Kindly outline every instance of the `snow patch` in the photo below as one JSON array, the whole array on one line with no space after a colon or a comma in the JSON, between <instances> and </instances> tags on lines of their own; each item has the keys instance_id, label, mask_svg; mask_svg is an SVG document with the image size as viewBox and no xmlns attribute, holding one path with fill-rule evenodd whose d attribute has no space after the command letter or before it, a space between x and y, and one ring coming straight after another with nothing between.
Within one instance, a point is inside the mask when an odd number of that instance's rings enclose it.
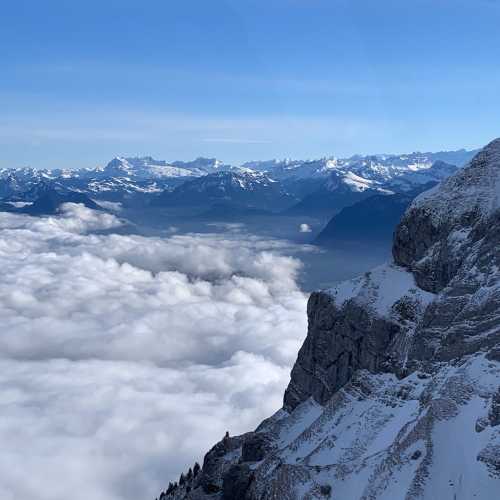
<instances>
[{"instance_id":1,"label":"snow patch","mask_svg":"<svg viewBox=\"0 0 500 500\"><path fill-rule=\"evenodd\" d=\"M341 308L348 300L354 300L360 304L367 306L380 317L385 317L389 316L393 305L404 296L409 296L426 305L435 298L434 294L422 290L417 287L413 275L404 269L394 264L385 264L375 268L371 271L355 279L343 282L327 291L334 299L336 305Z\"/></svg>"}]
</instances>

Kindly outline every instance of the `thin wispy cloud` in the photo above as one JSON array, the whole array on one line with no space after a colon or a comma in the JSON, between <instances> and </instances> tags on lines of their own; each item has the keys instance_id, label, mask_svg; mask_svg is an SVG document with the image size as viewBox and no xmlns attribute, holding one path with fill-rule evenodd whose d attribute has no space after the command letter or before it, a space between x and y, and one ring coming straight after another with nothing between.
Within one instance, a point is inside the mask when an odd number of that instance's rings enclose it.
<instances>
[{"instance_id":1,"label":"thin wispy cloud","mask_svg":"<svg viewBox=\"0 0 500 500\"><path fill-rule=\"evenodd\" d=\"M204 142L210 143L243 144L270 144L271 141L255 139L230 138L206 138L201 140Z\"/></svg>"},{"instance_id":2,"label":"thin wispy cloud","mask_svg":"<svg viewBox=\"0 0 500 500\"><path fill-rule=\"evenodd\" d=\"M260 158L283 156L284 152L282 133L286 129L288 139L298 145L306 136L312 146L310 153L304 157L314 157L313 152L314 145L324 151L323 156L355 153L349 146L359 134L369 137L381 148L384 138L392 126L383 119L363 120L340 116L302 116L290 114L236 117L228 115L212 117L201 114L185 114L106 108L94 111L83 109L45 113L28 111L0 118L0 144L10 148L14 143L19 146L14 164L6 158L0 158L0 166L18 166L28 163L38 167L87 167L105 163L118 154L126 156L149 155L170 161L201 156L215 157L234 164ZM56 145L59 150L63 148L73 152L84 145L88 145L85 155L73 154L66 160L60 157L49 160ZM292 157L299 157L304 152L299 149L289 148L286 153Z\"/></svg>"}]
</instances>

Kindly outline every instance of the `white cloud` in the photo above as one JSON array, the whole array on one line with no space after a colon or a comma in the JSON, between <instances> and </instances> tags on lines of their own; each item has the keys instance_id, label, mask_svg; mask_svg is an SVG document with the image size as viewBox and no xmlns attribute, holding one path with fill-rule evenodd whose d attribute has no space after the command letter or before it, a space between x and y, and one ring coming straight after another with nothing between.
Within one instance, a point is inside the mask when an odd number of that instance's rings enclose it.
<instances>
[{"instance_id":1,"label":"white cloud","mask_svg":"<svg viewBox=\"0 0 500 500\"><path fill-rule=\"evenodd\" d=\"M0 263L3 277L0 287L0 317L2 321L0 372L0 442L0 497L7 500L22 498L89 500L152 498L186 466L196 459L228 430L233 434L250 429L280 406L290 369L306 330L305 297L295 285L299 261L279 254L287 250L287 243L235 233L228 235L173 235L166 239L99 233L122 224L115 216L68 203L59 217L38 218L0 213Z\"/></svg>"},{"instance_id":2,"label":"white cloud","mask_svg":"<svg viewBox=\"0 0 500 500\"><path fill-rule=\"evenodd\" d=\"M299 227L299 232L304 233L308 233L312 232L312 231L311 227L307 224L305 223L301 223Z\"/></svg>"},{"instance_id":3,"label":"white cloud","mask_svg":"<svg viewBox=\"0 0 500 500\"><path fill-rule=\"evenodd\" d=\"M103 208L112 212L118 213L122 211L123 209L122 203L109 201L101 200L94 199L93 201L97 204L101 206Z\"/></svg>"}]
</instances>

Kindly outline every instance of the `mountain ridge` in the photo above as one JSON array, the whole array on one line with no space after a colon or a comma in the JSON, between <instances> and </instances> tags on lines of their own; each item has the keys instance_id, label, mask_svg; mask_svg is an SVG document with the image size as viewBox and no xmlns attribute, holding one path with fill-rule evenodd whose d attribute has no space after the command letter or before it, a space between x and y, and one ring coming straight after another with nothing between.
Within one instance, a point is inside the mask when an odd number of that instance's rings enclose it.
<instances>
[{"instance_id":1,"label":"mountain ridge","mask_svg":"<svg viewBox=\"0 0 500 500\"><path fill-rule=\"evenodd\" d=\"M198 158L192 161L180 161L168 162L150 157L115 157L103 167L91 169L68 170L0 169L0 199L19 202L25 201L26 195L36 184L46 181L56 182L73 191L82 193L91 198L121 203L125 206L133 207L159 206L164 201L174 199L173 192L180 186L186 184L186 188L197 179L211 179L230 174L245 176L264 177L279 184L284 193L278 198L296 198L294 203L276 203L274 207L268 202L261 207L252 202L248 208L269 210L290 209L290 214L330 217L337 211L358 201L371 194L412 191L417 186L430 182L439 182L453 173L457 167L433 160L443 155L438 153L425 155L415 154L392 156L356 156L349 159L324 159L307 161L297 160L282 162L254 162L255 169L244 166L238 167L226 164L214 158ZM471 155L469 151L449 153L454 157L464 160ZM198 184L207 186L206 198L210 198L208 182L201 180ZM179 206L186 206L186 201L179 198ZM235 200L235 205L246 205L239 200ZM229 201L216 199L216 203Z\"/></svg>"}]
</instances>

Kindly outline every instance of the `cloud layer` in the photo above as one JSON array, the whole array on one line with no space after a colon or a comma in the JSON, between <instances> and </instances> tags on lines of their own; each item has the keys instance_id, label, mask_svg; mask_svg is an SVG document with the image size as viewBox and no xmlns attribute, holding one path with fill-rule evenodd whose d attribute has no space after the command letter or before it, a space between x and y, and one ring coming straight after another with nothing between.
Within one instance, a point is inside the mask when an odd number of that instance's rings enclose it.
<instances>
[{"instance_id":1,"label":"cloud layer","mask_svg":"<svg viewBox=\"0 0 500 500\"><path fill-rule=\"evenodd\" d=\"M153 498L160 489L224 434L248 430L279 407L290 369L306 330L305 297L295 284L300 262L284 255L287 243L236 233L225 235L175 235L164 239L110 233L122 223L113 215L94 212L81 206L68 204L60 216L40 219L0 213L0 263L4 272L0 288L0 317L3 325L0 341L0 441L0 495L1 499L28 498L49 499L98 500Z\"/></svg>"}]
</instances>

